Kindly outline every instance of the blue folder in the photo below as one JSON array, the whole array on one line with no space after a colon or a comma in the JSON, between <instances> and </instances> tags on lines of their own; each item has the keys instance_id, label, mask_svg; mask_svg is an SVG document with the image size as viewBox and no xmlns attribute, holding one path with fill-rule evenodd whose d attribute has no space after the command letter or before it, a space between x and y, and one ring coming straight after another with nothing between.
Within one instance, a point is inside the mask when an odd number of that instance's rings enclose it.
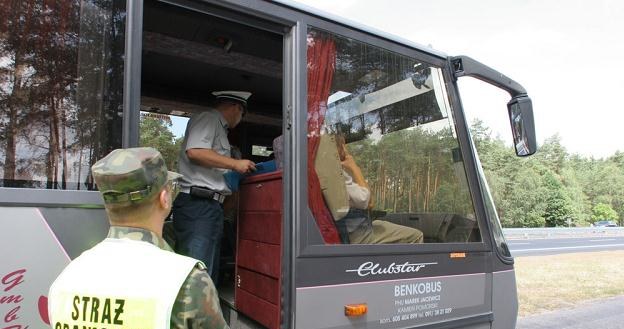
<instances>
[{"instance_id":1,"label":"blue folder","mask_svg":"<svg viewBox=\"0 0 624 329\"><path fill-rule=\"evenodd\" d=\"M241 174L235 171L229 171L223 175L226 183L229 188L232 192L238 191L241 180L248 176L252 176L272 172L277 170L275 160L270 161L262 162L255 164L256 170L249 174Z\"/></svg>"}]
</instances>

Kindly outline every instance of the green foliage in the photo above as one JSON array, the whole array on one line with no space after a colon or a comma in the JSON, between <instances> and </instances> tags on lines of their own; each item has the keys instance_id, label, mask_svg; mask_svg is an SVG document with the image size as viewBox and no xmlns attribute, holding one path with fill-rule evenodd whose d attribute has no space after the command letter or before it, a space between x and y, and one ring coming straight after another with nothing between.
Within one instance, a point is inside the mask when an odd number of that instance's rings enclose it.
<instances>
[{"instance_id":1,"label":"green foliage","mask_svg":"<svg viewBox=\"0 0 624 329\"><path fill-rule=\"evenodd\" d=\"M172 132L170 130L171 122L163 118L159 118L145 115L142 114L140 124L140 138L139 142L140 146L147 146L155 148L160 151L164 158L167 165L168 169L173 171L177 170L177 160L181 146L182 138L176 139Z\"/></svg>"},{"instance_id":2,"label":"green foliage","mask_svg":"<svg viewBox=\"0 0 624 329\"><path fill-rule=\"evenodd\" d=\"M349 150L362 170L368 181L376 208L393 213L435 212L442 213L474 214L461 162L453 162L453 150L458 148L457 142L449 128L433 132L420 128L397 131L383 135L378 141L368 138L348 144Z\"/></svg>"},{"instance_id":3,"label":"green foliage","mask_svg":"<svg viewBox=\"0 0 624 329\"><path fill-rule=\"evenodd\" d=\"M548 227L552 227L563 226L567 223L567 219L571 217L572 209L569 198L567 196L560 180L554 174L548 170L544 176L545 177L544 181L548 191L548 196L546 202L546 206L544 210L544 215L545 225Z\"/></svg>"},{"instance_id":4,"label":"green foliage","mask_svg":"<svg viewBox=\"0 0 624 329\"><path fill-rule=\"evenodd\" d=\"M482 121L476 120L470 128L503 226L508 227L568 226L568 218L573 226L586 226L598 219L608 219L618 221L620 225L624 224L624 167L624 152L618 152L606 159L586 158L576 154L569 154L562 145L560 136L555 135L547 139L534 156L527 158L516 157L512 147L505 146L502 140L492 137L490 131Z\"/></svg>"},{"instance_id":5,"label":"green foliage","mask_svg":"<svg viewBox=\"0 0 624 329\"><path fill-rule=\"evenodd\" d=\"M593 222L599 221L602 220L617 220L618 218L618 214L609 204L599 203L594 206L592 210L593 212L591 217Z\"/></svg>"}]
</instances>

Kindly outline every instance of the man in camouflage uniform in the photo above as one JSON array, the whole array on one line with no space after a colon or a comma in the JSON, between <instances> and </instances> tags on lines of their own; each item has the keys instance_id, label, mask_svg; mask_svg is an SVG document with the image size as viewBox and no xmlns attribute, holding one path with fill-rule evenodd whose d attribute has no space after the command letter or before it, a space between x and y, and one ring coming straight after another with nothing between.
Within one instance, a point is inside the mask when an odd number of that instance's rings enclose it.
<instances>
[{"instance_id":1,"label":"man in camouflage uniform","mask_svg":"<svg viewBox=\"0 0 624 329\"><path fill-rule=\"evenodd\" d=\"M137 325L143 328L228 328L220 309L217 292L202 263L192 258L175 254L162 237L162 227L177 192L177 180L181 175L168 171L160 153L152 148L132 148L115 150L92 166L92 174L102 196L111 227L106 239L74 260L59 276L50 288L49 301L49 311L52 326L68 324L70 328L74 326L113 324L128 326ZM107 308L105 303L111 301Z\"/></svg>"}]
</instances>

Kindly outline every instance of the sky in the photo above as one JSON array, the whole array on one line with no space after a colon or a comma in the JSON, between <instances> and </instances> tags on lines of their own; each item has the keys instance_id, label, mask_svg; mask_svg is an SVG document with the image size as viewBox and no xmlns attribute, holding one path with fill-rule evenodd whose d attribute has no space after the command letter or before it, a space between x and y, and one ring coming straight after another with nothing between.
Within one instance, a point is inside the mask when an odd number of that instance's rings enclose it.
<instances>
[{"instance_id":1,"label":"sky","mask_svg":"<svg viewBox=\"0 0 624 329\"><path fill-rule=\"evenodd\" d=\"M434 0L296 0L301 3L435 49L450 55L466 55L488 65L523 85L532 99L538 144L557 133L568 152L601 159L624 149L624 101L617 97L624 95L624 1L618 0ZM511 99L507 93L475 79L466 77L459 80L460 93L466 114L470 122L477 117L510 146L512 138L505 104Z\"/></svg>"}]
</instances>

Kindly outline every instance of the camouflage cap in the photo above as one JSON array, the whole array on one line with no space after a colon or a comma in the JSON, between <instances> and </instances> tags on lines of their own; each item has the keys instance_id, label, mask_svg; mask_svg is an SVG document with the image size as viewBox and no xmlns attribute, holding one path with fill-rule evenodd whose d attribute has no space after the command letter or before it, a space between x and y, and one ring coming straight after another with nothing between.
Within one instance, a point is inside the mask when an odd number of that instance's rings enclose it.
<instances>
[{"instance_id":1,"label":"camouflage cap","mask_svg":"<svg viewBox=\"0 0 624 329\"><path fill-rule=\"evenodd\" d=\"M163 157L156 149L148 147L116 149L94 164L91 169L93 177L106 204L138 203L158 193L169 180L176 180L182 176L177 173L168 171Z\"/></svg>"}]
</instances>

